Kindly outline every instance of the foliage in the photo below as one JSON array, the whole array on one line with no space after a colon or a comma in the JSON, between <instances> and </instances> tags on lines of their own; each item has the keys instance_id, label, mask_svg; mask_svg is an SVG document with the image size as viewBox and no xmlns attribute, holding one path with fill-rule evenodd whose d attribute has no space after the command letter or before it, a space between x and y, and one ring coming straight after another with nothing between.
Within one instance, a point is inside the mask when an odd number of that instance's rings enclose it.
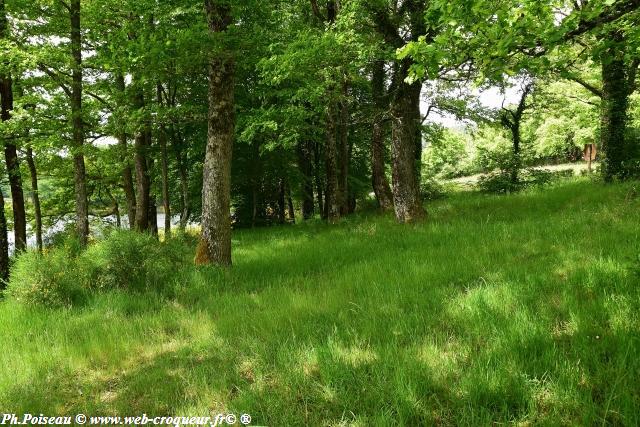
<instances>
[{"instance_id":1,"label":"foliage","mask_svg":"<svg viewBox=\"0 0 640 427\"><path fill-rule=\"evenodd\" d=\"M86 292L78 275L77 265L72 254L73 248L63 246L48 250L44 255L36 252L29 252L21 255L14 264L7 290L7 295L12 299L28 305L38 305L51 308L66 307L83 302L86 296Z\"/></svg>"},{"instance_id":2,"label":"foliage","mask_svg":"<svg viewBox=\"0 0 640 427\"><path fill-rule=\"evenodd\" d=\"M181 233L163 244L150 235L125 231L113 230L107 232L105 236L83 251L77 241L71 238L62 239L59 246L50 247L42 254L33 251L20 255L17 259L8 287L8 295L21 302L31 305L41 305L53 307L83 304L88 296L100 292L119 289L136 293L152 290L160 292L171 292L172 288L171 280L176 270L188 264L195 238Z\"/></svg>"},{"instance_id":3,"label":"foliage","mask_svg":"<svg viewBox=\"0 0 640 427\"><path fill-rule=\"evenodd\" d=\"M574 172L570 169L567 170L553 171L537 168L529 168L520 172L518 181L514 183L509 170L502 170L483 175L478 181L477 186L480 191L493 194L507 194L517 192L530 187L543 187L548 185L573 176Z\"/></svg>"},{"instance_id":4,"label":"foliage","mask_svg":"<svg viewBox=\"0 0 640 427\"><path fill-rule=\"evenodd\" d=\"M425 133L425 138L429 143L422 155L423 179L437 178L442 179L447 179L456 178L461 176L468 175L471 169L470 160L471 155L468 150L469 142L466 134L437 126L430 126Z\"/></svg>"}]
</instances>

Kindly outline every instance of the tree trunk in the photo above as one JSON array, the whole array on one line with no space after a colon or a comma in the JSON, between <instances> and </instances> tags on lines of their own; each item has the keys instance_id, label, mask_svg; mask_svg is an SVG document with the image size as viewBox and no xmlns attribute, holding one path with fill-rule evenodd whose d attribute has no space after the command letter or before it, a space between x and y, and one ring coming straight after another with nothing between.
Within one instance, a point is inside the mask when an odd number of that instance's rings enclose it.
<instances>
[{"instance_id":1,"label":"tree trunk","mask_svg":"<svg viewBox=\"0 0 640 427\"><path fill-rule=\"evenodd\" d=\"M396 219L401 223L410 223L422 219L425 215L419 188L419 171L416 160L418 155L416 151L421 145L421 119L420 106L421 84L417 83L410 85L405 82L408 71L408 64L402 64L397 76L398 92L393 102L392 109L393 120L392 125L393 191Z\"/></svg>"},{"instance_id":2,"label":"tree trunk","mask_svg":"<svg viewBox=\"0 0 640 427\"><path fill-rule=\"evenodd\" d=\"M278 201L278 224L284 224L286 220L286 213L285 200L286 196L285 181L282 177L279 184Z\"/></svg>"},{"instance_id":3,"label":"tree trunk","mask_svg":"<svg viewBox=\"0 0 640 427\"><path fill-rule=\"evenodd\" d=\"M13 210L15 243L16 251L22 251L26 249L27 238L26 231L26 218L24 196L17 149L15 144L5 143L4 151L10 186ZM6 121L10 119L10 112L12 108L11 78L4 77L0 83L2 94L2 120Z\"/></svg>"},{"instance_id":4,"label":"tree trunk","mask_svg":"<svg viewBox=\"0 0 640 427\"><path fill-rule=\"evenodd\" d=\"M311 156L311 144L309 141L299 142L297 152L298 150L298 164L302 177L302 215L304 220L307 220L313 217L314 213L313 167Z\"/></svg>"},{"instance_id":5,"label":"tree trunk","mask_svg":"<svg viewBox=\"0 0 640 427\"><path fill-rule=\"evenodd\" d=\"M234 100L235 78L235 62L229 50L217 54L210 59L209 80L209 90L208 138L203 173L202 228L202 237L195 260L197 264L212 264L220 266L228 266L232 265L231 246L230 197L231 185L231 171L232 151L235 129L235 107ZM229 4L218 0L205 0L205 7L208 19L209 31L213 34L225 32L232 23L231 8Z\"/></svg>"},{"instance_id":6,"label":"tree trunk","mask_svg":"<svg viewBox=\"0 0 640 427\"><path fill-rule=\"evenodd\" d=\"M136 199L131 165L128 156L128 146L126 133L123 131L118 134L118 143L120 147L121 155L121 160L123 167L122 171L123 189L126 197L127 207L127 212L130 229L135 229L136 221ZM125 82L124 77L121 73L116 76L116 85L122 97L124 98L125 88Z\"/></svg>"},{"instance_id":7,"label":"tree trunk","mask_svg":"<svg viewBox=\"0 0 640 427\"><path fill-rule=\"evenodd\" d=\"M35 228L37 248L39 252L42 252L43 247L42 224L42 220L41 207L39 195L37 170L33 154L32 149L29 145L27 148L27 162L30 173L31 181L31 196L34 207L35 223Z\"/></svg>"},{"instance_id":8,"label":"tree trunk","mask_svg":"<svg viewBox=\"0 0 640 427\"><path fill-rule=\"evenodd\" d=\"M3 290L6 286L6 282L9 278L9 270L10 264L8 248L8 237L7 224L5 214L5 204L4 197L1 187L0 190L0 290Z\"/></svg>"},{"instance_id":9,"label":"tree trunk","mask_svg":"<svg viewBox=\"0 0 640 427\"><path fill-rule=\"evenodd\" d=\"M144 232L149 230L150 189L150 181L147 158L148 154L148 139L146 125L142 125L136 132L135 141L135 163L137 192L136 205L136 216L135 227L137 231ZM143 89L138 87L134 100L134 107L140 110L144 108L145 103Z\"/></svg>"},{"instance_id":10,"label":"tree trunk","mask_svg":"<svg viewBox=\"0 0 640 427\"><path fill-rule=\"evenodd\" d=\"M325 155L326 177L326 192L325 190L326 204L325 209L328 222L336 222L340 217L340 197L338 184L337 163L337 159L338 155L337 151L336 134L336 104L330 101L326 114L326 138Z\"/></svg>"},{"instance_id":11,"label":"tree trunk","mask_svg":"<svg viewBox=\"0 0 640 427\"><path fill-rule=\"evenodd\" d=\"M72 77L71 104L73 136L74 181L76 204L76 220L77 234L81 244L85 247L88 241L89 227L88 197L87 192L85 163L83 149L85 136L84 131L82 100L83 83L82 54L81 23L81 0L70 0L71 44L71 51L73 63Z\"/></svg>"},{"instance_id":12,"label":"tree trunk","mask_svg":"<svg viewBox=\"0 0 640 427\"><path fill-rule=\"evenodd\" d=\"M348 182L349 172L350 154L348 137L349 131L349 109L347 95L348 97L348 84L345 80L342 87L342 98L339 107L339 128L338 151L338 195L340 207L340 215L347 215L349 212L349 187Z\"/></svg>"},{"instance_id":13,"label":"tree trunk","mask_svg":"<svg viewBox=\"0 0 640 427\"><path fill-rule=\"evenodd\" d=\"M161 167L162 191L164 215L164 227L165 239L171 238L171 214L169 188L168 166L167 143L167 138L165 126L161 123L159 126L158 137L161 153ZM158 85L158 103L162 106L162 89L160 85Z\"/></svg>"},{"instance_id":14,"label":"tree trunk","mask_svg":"<svg viewBox=\"0 0 640 427\"><path fill-rule=\"evenodd\" d=\"M316 142L314 145L315 171L315 177L317 196L318 208L320 215L322 219L326 219L326 211L324 201L323 181L321 171L321 160L320 145Z\"/></svg>"},{"instance_id":15,"label":"tree trunk","mask_svg":"<svg viewBox=\"0 0 640 427\"><path fill-rule=\"evenodd\" d=\"M385 158L385 133L383 115L386 109L385 105L384 86L385 75L384 70L384 62L378 61L375 65L372 81L372 89L376 113L374 117L372 136L372 185L379 207L383 211L389 211L393 209L393 195L386 175Z\"/></svg>"},{"instance_id":16,"label":"tree trunk","mask_svg":"<svg viewBox=\"0 0 640 427\"><path fill-rule=\"evenodd\" d=\"M602 68L603 90L601 121L601 148L605 155L603 166L604 177L607 182L626 178L628 170L624 162L629 158L626 143L626 135L629 101L629 91L626 78L624 58L624 50L620 49L621 35L614 33L612 37L613 44L602 53Z\"/></svg>"},{"instance_id":17,"label":"tree trunk","mask_svg":"<svg viewBox=\"0 0 640 427\"><path fill-rule=\"evenodd\" d=\"M15 245L17 251L25 250L27 241L26 230L26 218L24 198L19 163L16 146L9 142L5 142L4 147L5 158L10 186L12 203L13 208ZM1 110L0 115L3 122L8 121L11 117L11 113L13 109L13 94L12 79L9 74L0 74L0 98ZM0 0L0 40L5 39L8 35L7 23L4 0Z\"/></svg>"},{"instance_id":18,"label":"tree trunk","mask_svg":"<svg viewBox=\"0 0 640 427\"><path fill-rule=\"evenodd\" d=\"M291 224L295 224L295 211L291 194L291 191L290 186L288 182L286 182L286 195L288 211L288 217L289 221Z\"/></svg>"},{"instance_id":19,"label":"tree trunk","mask_svg":"<svg viewBox=\"0 0 640 427\"><path fill-rule=\"evenodd\" d=\"M185 164L186 162L181 151L182 139L179 133L174 130L173 129L171 134L172 136L172 145L174 153L178 171L180 183L180 204L181 208L180 217L180 229L184 230L188 222L190 214L190 203L189 184L188 173Z\"/></svg>"},{"instance_id":20,"label":"tree trunk","mask_svg":"<svg viewBox=\"0 0 640 427\"><path fill-rule=\"evenodd\" d=\"M520 126L520 122L521 118L517 118L518 122L513 124L513 126L511 129L512 133L513 149L513 156L511 168L511 175L510 179L512 184L518 184L519 180L519 172L522 167L521 154L521 143Z\"/></svg>"},{"instance_id":21,"label":"tree trunk","mask_svg":"<svg viewBox=\"0 0 640 427\"><path fill-rule=\"evenodd\" d=\"M150 123L148 123L145 130L147 153L147 168L149 179L149 204L148 217L149 231L152 236L158 238L158 221L156 196L153 192L153 183L155 160L151 153L152 141L153 137Z\"/></svg>"},{"instance_id":22,"label":"tree trunk","mask_svg":"<svg viewBox=\"0 0 640 427\"><path fill-rule=\"evenodd\" d=\"M9 264L8 241L8 234L5 213L5 207L4 196L0 187L0 290L3 290L6 286L6 282L9 277ZM0 0L0 39L6 37L7 29L7 23L4 0ZM0 86L3 86L0 90L0 102L2 106L2 119L4 122L4 116L5 104L9 104L5 99L4 93L6 85L4 76L0 75Z\"/></svg>"}]
</instances>

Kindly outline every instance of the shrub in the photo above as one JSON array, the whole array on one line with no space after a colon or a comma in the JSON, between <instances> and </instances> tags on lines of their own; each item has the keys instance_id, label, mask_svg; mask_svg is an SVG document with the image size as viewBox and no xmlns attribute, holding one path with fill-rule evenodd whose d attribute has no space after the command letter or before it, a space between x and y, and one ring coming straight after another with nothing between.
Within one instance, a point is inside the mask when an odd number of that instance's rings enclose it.
<instances>
[{"instance_id":1,"label":"shrub","mask_svg":"<svg viewBox=\"0 0 640 427\"><path fill-rule=\"evenodd\" d=\"M104 238L82 251L78 249L77 243L71 239L62 240L62 246L48 249L42 254L35 252L24 253L17 259L8 286L7 295L30 305L41 305L55 307L75 305L82 302L89 292L116 289L129 291L172 290L169 285L179 270L189 263L194 247L191 236L179 233L174 238L160 244L153 236L127 231L106 231Z\"/></svg>"},{"instance_id":2,"label":"shrub","mask_svg":"<svg viewBox=\"0 0 640 427\"><path fill-rule=\"evenodd\" d=\"M51 307L61 307L76 304L83 300L85 295L82 285L76 274L75 259L67 246L49 250L43 254L35 252L28 252L19 256L14 265L7 290L7 296L29 305L41 305Z\"/></svg>"},{"instance_id":3,"label":"shrub","mask_svg":"<svg viewBox=\"0 0 640 427\"><path fill-rule=\"evenodd\" d=\"M103 240L87 249L80 259L85 271L85 276L83 281L87 287L94 289L120 289L140 291L154 289L161 289L184 263L188 258L189 247L186 243L186 237L170 239L165 243L158 242L152 235L119 230L109 232Z\"/></svg>"},{"instance_id":4,"label":"shrub","mask_svg":"<svg viewBox=\"0 0 640 427\"><path fill-rule=\"evenodd\" d=\"M421 183L421 195L424 200L436 200L444 198L446 195L447 191L444 185L439 182L435 179L423 179Z\"/></svg>"},{"instance_id":5,"label":"shrub","mask_svg":"<svg viewBox=\"0 0 640 427\"><path fill-rule=\"evenodd\" d=\"M524 169L520 171L519 178L516 183L512 182L510 173L507 171L501 171L486 175L480 178L477 185L481 191L494 194L506 194L520 191L526 188L537 186L543 186L551 184L565 178L573 176L573 170L550 171L542 169Z\"/></svg>"}]
</instances>

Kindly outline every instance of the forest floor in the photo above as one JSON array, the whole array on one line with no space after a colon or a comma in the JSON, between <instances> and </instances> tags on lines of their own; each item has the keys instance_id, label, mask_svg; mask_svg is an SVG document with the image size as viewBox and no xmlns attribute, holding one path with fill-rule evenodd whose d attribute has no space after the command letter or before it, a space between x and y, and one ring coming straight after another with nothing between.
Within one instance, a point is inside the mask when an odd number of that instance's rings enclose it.
<instances>
[{"instance_id":1,"label":"forest floor","mask_svg":"<svg viewBox=\"0 0 640 427\"><path fill-rule=\"evenodd\" d=\"M276 426L311 425L486 425L498 423L593 425L597 424L636 425L640 424L640 206L640 183L605 186L582 178L505 197L463 193L428 204L429 220L414 226L396 225L390 216L358 215L332 227L316 222L294 226L242 231L234 233L234 267L230 272L191 267L191 257L165 281L170 293L107 291L92 297L84 306L67 309L28 308L10 300L0 303L0 408L3 412L54 415L172 415L203 416L227 412L251 414L254 424Z\"/></svg>"}]
</instances>

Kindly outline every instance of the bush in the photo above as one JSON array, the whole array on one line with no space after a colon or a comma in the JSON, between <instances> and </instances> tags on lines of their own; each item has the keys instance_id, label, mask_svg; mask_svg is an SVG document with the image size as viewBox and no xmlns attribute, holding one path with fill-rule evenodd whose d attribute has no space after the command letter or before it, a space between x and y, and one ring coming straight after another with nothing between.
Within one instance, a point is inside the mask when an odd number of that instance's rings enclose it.
<instances>
[{"instance_id":1,"label":"bush","mask_svg":"<svg viewBox=\"0 0 640 427\"><path fill-rule=\"evenodd\" d=\"M164 243L158 242L152 235L119 230L109 232L104 239L86 250L80 258L80 263L84 266L85 276L83 281L88 288L97 289L120 289L140 291L163 288L178 268L184 266L189 248L185 243L185 239L171 239Z\"/></svg>"},{"instance_id":2,"label":"bush","mask_svg":"<svg viewBox=\"0 0 640 427\"><path fill-rule=\"evenodd\" d=\"M78 246L72 239L63 240L63 246L47 249L43 255L36 252L29 252L22 255L17 259L8 286L7 295L27 304L57 307L75 305L82 302L90 291L102 291L117 289L137 292L152 290L160 291L171 290L170 283L180 269L189 264L193 254L193 237L181 233L164 243L159 243L153 236L127 231L112 231L105 232L105 237L83 251L78 251Z\"/></svg>"},{"instance_id":3,"label":"bush","mask_svg":"<svg viewBox=\"0 0 640 427\"><path fill-rule=\"evenodd\" d=\"M575 174L572 169L557 171L553 171L531 168L533 169L524 169L520 171L517 183L512 182L510 173L507 171L502 171L489 174L480 178L477 185L480 191L495 194L506 194L520 191L526 188L537 186L543 186L551 184L565 178L571 177Z\"/></svg>"},{"instance_id":4,"label":"bush","mask_svg":"<svg viewBox=\"0 0 640 427\"><path fill-rule=\"evenodd\" d=\"M83 300L85 295L82 285L76 274L75 261L68 247L62 247L49 250L43 255L36 252L28 252L19 256L14 264L6 293L10 297L28 305L41 305L51 307L61 307L76 304Z\"/></svg>"},{"instance_id":5,"label":"bush","mask_svg":"<svg viewBox=\"0 0 640 427\"><path fill-rule=\"evenodd\" d=\"M441 199L445 197L447 193L446 187L435 179L423 179L421 183L421 195L424 200L436 200Z\"/></svg>"}]
</instances>

